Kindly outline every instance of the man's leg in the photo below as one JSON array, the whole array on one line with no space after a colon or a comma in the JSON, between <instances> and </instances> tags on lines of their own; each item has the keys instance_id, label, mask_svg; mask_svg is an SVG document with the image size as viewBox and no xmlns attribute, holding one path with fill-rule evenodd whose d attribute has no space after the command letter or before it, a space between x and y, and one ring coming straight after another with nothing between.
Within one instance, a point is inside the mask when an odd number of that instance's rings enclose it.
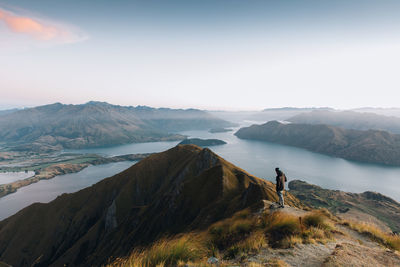
<instances>
[{"instance_id":1,"label":"man's leg","mask_svg":"<svg viewBox=\"0 0 400 267\"><path fill-rule=\"evenodd\" d=\"M281 197L280 192L282 191L276 191L278 198L277 204L281 205L279 204L281 204L280 200L281 202Z\"/></svg>"},{"instance_id":2,"label":"man's leg","mask_svg":"<svg viewBox=\"0 0 400 267\"><path fill-rule=\"evenodd\" d=\"M277 193L279 197L279 203L283 208L284 204L284 201L282 191L277 191Z\"/></svg>"}]
</instances>

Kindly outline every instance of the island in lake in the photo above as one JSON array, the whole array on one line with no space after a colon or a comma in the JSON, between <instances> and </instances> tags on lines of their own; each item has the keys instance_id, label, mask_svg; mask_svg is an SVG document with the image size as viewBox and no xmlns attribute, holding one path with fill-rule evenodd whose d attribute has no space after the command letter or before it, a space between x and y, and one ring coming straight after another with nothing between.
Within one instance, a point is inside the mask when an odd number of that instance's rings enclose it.
<instances>
[{"instance_id":1,"label":"island in lake","mask_svg":"<svg viewBox=\"0 0 400 267\"><path fill-rule=\"evenodd\" d=\"M204 139L196 138L192 138L190 139L186 139L179 143L179 145L188 145L186 144L196 145L201 147L210 146L222 145L226 144L226 142L222 140L216 139Z\"/></svg>"}]
</instances>

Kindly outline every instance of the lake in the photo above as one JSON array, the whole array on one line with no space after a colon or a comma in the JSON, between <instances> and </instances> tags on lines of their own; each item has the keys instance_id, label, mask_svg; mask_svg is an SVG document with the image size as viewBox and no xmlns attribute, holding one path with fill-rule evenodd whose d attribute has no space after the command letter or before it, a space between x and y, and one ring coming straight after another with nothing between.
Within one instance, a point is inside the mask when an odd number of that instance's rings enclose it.
<instances>
[{"instance_id":1,"label":"lake","mask_svg":"<svg viewBox=\"0 0 400 267\"><path fill-rule=\"evenodd\" d=\"M275 177L274 167L280 167L286 174L289 180L300 179L330 189L337 189L350 192L376 191L400 201L400 168L353 162L346 160L323 155L298 148L260 141L242 140L233 135L235 131L222 133L210 133L206 131L188 131L180 133L191 137L220 139L226 141L226 145L210 147L214 152L252 174L261 178L274 181ZM5 214L10 215L25 206L36 201L47 202L64 192L74 192L121 171L133 164L124 162L105 165L91 166L78 173L59 176L51 180L42 181L24 188L19 189L17 193L12 194L0 199L0 219L4 218ZM113 156L134 153L146 153L163 151L175 146L179 142L158 142L122 145L113 147L73 150L68 150L64 152L95 153ZM12 210L12 212L4 212L4 210Z\"/></svg>"},{"instance_id":2,"label":"lake","mask_svg":"<svg viewBox=\"0 0 400 267\"><path fill-rule=\"evenodd\" d=\"M18 189L17 192L10 194L0 199L0 220L12 215L21 209L35 202L48 202L54 199L63 193L72 193L89 186L99 181L122 171L132 166L135 162L119 162L115 163L94 166L90 166L82 170L81 172L68 174L57 176L49 180L43 180L25 187Z\"/></svg>"},{"instance_id":3,"label":"lake","mask_svg":"<svg viewBox=\"0 0 400 267\"><path fill-rule=\"evenodd\" d=\"M0 172L0 184L5 184L12 183L12 182L24 179L31 177L35 175L33 171L30 171L26 172Z\"/></svg>"},{"instance_id":4,"label":"lake","mask_svg":"<svg viewBox=\"0 0 400 267\"><path fill-rule=\"evenodd\" d=\"M290 180L299 179L331 189L335 189L352 192L376 191L389 196L399 201L400 199L400 167L393 167L355 162L311 152L304 149L261 141L245 140L237 138L234 134L238 128L235 128L234 131L221 133L210 133L207 131L186 131L180 133L190 137L207 138L214 138L226 141L227 145L215 146L209 148L227 160L256 176L269 180L274 181L275 177L275 167L280 167L286 174ZM179 142L154 142L156 143L132 144L108 148L101 148L81 150L69 150L72 152L100 153L108 155L119 155L129 153L143 153L163 151L176 145Z\"/></svg>"}]
</instances>

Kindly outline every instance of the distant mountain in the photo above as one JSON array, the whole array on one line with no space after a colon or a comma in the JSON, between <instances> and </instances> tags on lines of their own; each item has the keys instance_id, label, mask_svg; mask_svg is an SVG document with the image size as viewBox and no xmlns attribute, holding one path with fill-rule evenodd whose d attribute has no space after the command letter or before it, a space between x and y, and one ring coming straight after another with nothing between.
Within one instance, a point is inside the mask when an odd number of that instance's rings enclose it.
<instances>
[{"instance_id":1,"label":"distant mountain","mask_svg":"<svg viewBox=\"0 0 400 267\"><path fill-rule=\"evenodd\" d=\"M390 108L376 108L368 107L365 107L361 108L353 109L352 111L368 113L373 113L381 115L389 116L400 117L400 108L394 108L396 107Z\"/></svg>"},{"instance_id":2,"label":"distant mountain","mask_svg":"<svg viewBox=\"0 0 400 267\"><path fill-rule=\"evenodd\" d=\"M261 125L253 125L249 127L242 128L234 134L240 138L265 141L278 143L307 149L311 151L334 156L350 160L371 163L400 166L400 136L383 131L373 130L365 131L345 129L333 126L323 125L299 124L283 124L276 121L272 121Z\"/></svg>"},{"instance_id":3,"label":"distant mountain","mask_svg":"<svg viewBox=\"0 0 400 267\"><path fill-rule=\"evenodd\" d=\"M12 216L0 222L0 259L14 266L30 266L36 260L36 266L100 266L106 263L110 257L127 255L134 247L149 244L163 236L187 232L197 229L205 229L212 223L231 216L236 212L248 207L257 207L265 200L277 201L273 183L255 177L221 158L209 150L190 145L175 147L165 152L152 155L123 172L73 194L64 194L48 204L35 203ZM289 193L285 197L288 205L302 207L301 203Z\"/></svg>"},{"instance_id":4,"label":"distant mountain","mask_svg":"<svg viewBox=\"0 0 400 267\"><path fill-rule=\"evenodd\" d=\"M273 120L278 120L283 121L289 118L294 116L305 112L309 112L315 110L333 110L335 109L325 107L317 108L309 107L311 108L302 108L286 107L281 108L268 108L263 110L257 111L208 111L213 115L222 119L237 123L237 126L250 123L262 123Z\"/></svg>"},{"instance_id":5,"label":"distant mountain","mask_svg":"<svg viewBox=\"0 0 400 267\"><path fill-rule=\"evenodd\" d=\"M268 108L263 110L248 117L247 119L256 121L260 121L264 122L274 120L286 120L289 118L302 113L309 112L317 110L325 110L329 111L334 109L332 109L327 107L315 108L313 107L307 108L282 107L284 108Z\"/></svg>"},{"instance_id":6,"label":"distant mountain","mask_svg":"<svg viewBox=\"0 0 400 267\"><path fill-rule=\"evenodd\" d=\"M203 147L210 146L221 145L226 144L226 142L222 140L216 139L207 139L193 138L189 138L191 139L186 139L180 142L179 144L183 145L186 144L190 144L199 146Z\"/></svg>"},{"instance_id":7,"label":"distant mountain","mask_svg":"<svg viewBox=\"0 0 400 267\"><path fill-rule=\"evenodd\" d=\"M345 111L337 112L325 110L319 110L306 113L302 113L293 117L292 117L287 120L294 123L311 124L326 124L340 127L349 129L364 130L371 130L369 129L389 131L393 133L400 134L400 118L398 117L380 115L372 113L364 113L352 111Z\"/></svg>"},{"instance_id":8,"label":"distant mountain","mask_svg":"<svg viewBox=\"0 0 400 267\"><path fill-rule=\"evenodd\" d=\"M318 110L334 110L333 108L325 107L306 107L302 108L294 107L282 107L280 108L267 108L262 111L265 112L270 112L275 111L286 112L284 111L291 112L289 111L296 112L304 112Z\"/></svg>"},{"instance_id":9,"label":"distant mountain","mask_svg":"<svg viewBox=\"0 0 400 267\"><path fill-rule=\"evenodd\" d=\"M335 214L347 220L368 222L380 226L384 229L388 227L393 231L399 233L400 231L400 203L390 198L379 193L369 191L362 193L350 193L337 190L330 190L298 180L289 181L290 192L298 198L304 203L313 208L326 208Z\"/></svg>"},{"instance_id":10,"label":"distant mountain","mask_svg":"<svg viewBox=\"0 0 400 267\"><path fill-rule=\"evenodd\" d=\"M48 150L66 148L77 148L103 146L139 142L167 140L180 140L184 137L174 133L185 130L209 129L215 127L231 126L229 122L219 119L203 111L192 109L183 110L181 109L153 108L141 106L133 107L118 106L102 102L89 102L81 105L65 105L59 103L21 110L8 114L0 116L0 142L11 144L17 149L24 150Z\"/></svg>"},{"instance_id":11,"label":"distant mountain","mask_svg":"<svg viewBox=\"0 0 400 267\"><path fill-rule=\"evenodd\" d=\"M21 109L13 108L15 109L0 110L0 116L12 113L17 111Z\"/></svg>"}]
</instances>

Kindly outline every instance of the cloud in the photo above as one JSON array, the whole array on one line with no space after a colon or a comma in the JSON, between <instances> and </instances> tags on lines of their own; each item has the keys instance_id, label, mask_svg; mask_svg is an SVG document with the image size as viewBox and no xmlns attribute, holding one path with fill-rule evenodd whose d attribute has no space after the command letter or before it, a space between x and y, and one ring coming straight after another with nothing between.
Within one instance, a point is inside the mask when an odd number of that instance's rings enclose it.
<instances>
[{"instance_id":1,"label":"cloud","mask_svg":"<svg viewBox=\"0 0 400 267\"><path fill-rule=\"evenodd\" d=\"M0 8L0 22L3 22L8 29L12 32L18 34L26 35L31 37L39 41L47 42L64 43L72 43L76 42L81 41L87 38L86 35L76 29L74 29L70 26L63 25L37 18L33 17L18 15Z\"/></svg>"}]
</instances>

